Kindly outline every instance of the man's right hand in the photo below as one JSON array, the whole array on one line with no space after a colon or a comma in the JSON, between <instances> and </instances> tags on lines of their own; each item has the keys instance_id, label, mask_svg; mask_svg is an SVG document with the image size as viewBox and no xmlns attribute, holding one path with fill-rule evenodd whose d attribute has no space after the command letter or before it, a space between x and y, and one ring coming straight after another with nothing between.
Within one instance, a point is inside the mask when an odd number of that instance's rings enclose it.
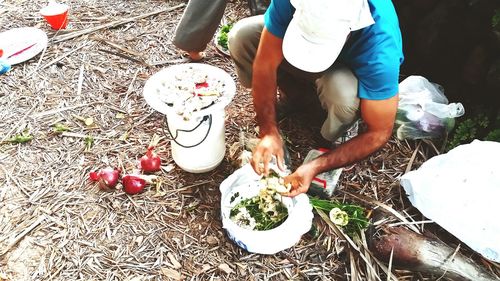
<instances>
[{"instance_id":1,"label":"man's right hand","mask_svg":"<svg viewBox=\"0 0 500 281\"><path fill-rule=\"evenodd\" d=\"M283 142L281 137L279 133L272 133L263 136L260 140L253 152L253 155L251 160L251 164L253 168L258 175L269 175L269 164L273 156L277 157L276 158L277 164L279 169L283 171L284 169L284 159Z\"/></svg>"}]
</instances>

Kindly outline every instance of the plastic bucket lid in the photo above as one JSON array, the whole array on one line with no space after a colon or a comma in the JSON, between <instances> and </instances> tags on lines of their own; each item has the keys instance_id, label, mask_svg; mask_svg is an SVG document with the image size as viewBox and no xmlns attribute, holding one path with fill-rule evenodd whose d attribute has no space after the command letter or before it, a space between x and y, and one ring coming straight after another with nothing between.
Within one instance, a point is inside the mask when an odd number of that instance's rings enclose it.
<instances>
[{"instance_id":1,"label":"plastic bucket lid","mask_svg":"<svg viewBox=\"0 0 500 281\"><path fill-rule=\"evenodd\" d=\"M224 94L219 101L205 109L193 112L192 118L201 117L211 114L217 114L227 106L232 100L236 92L236 85L232 77L227 72L220 68L211 65L199 63L186 63L184 64L172 65L152 75L146 82L143 92L145 100L153 109L168 116L177 115L173 107L163 102L158 96L157 91L161 84L166 82L169 83L174 79L176 74L190 67L196 70L202 71L212 76L224 81Z\"/></svg>"}]
</instances>

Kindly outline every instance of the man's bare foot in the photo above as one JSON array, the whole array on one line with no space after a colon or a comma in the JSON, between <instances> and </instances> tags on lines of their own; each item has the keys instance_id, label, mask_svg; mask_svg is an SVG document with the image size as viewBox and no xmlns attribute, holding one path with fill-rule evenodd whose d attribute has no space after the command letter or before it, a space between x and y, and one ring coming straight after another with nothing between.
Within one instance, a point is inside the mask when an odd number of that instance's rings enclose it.
<instances>
[{"instance_id":1,"label":"man's bare foot","mask_svg":"<svg viewBox=\"0 0 500 281\"><path fill-rule=\"evenodd\" d=\"M188 55L192 61L199 61L203 59L205 55L204 54L203 52L198 52L194 51L192 52L188 52Z\"/></svg>"}]
</instances>

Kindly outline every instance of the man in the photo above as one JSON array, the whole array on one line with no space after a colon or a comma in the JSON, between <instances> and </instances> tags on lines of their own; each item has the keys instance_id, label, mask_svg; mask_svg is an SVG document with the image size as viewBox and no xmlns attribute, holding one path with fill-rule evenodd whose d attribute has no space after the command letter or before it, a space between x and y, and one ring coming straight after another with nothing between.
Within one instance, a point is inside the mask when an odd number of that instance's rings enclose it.
<instances>
[{"instance_id":1,"label":"man","mask_svg":"<svg viewBox=\"0 0 500 281\"><path fill-rule=\"evenodd\" d=\"M398 82L400 65L403 60L401 36L397 16L391 1L385 0L273 0L264 16L247 18L237 23L229 34L229 49L242 85L252 88L253 101L260 132L260 141L253 153L251 165L258 174L268 174L270 161L275 155L279 168L283 169L283 143L276 120L277 78L283 73L314 82L321 106L327 111L327 117L322 126L321 135L331 142L340 136L361 116L366 126L366 130L327 153L301 166L285 179L285 183L290 183L292 188L288 195L294 196L307 191L312 180L319 173L351 164L366 158L384 145L391 136L398 103Z\"/></svg>"}]
</instances>

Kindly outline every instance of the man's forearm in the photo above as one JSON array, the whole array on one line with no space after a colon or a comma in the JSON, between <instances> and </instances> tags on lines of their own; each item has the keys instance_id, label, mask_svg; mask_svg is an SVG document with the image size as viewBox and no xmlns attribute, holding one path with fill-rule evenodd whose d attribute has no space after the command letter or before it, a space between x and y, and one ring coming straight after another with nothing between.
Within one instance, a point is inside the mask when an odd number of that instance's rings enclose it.
<instances>
[{"instance_id":1,"label":"man's forearm","mask_svg":"<svg viewBox=\"0 0 500 281\"><path fill-rule=\"evenodd\" d=\"M357 162L363 160L386 144L391 134L390 132L380 132L376 131L372 132L368 131L357 136L345 143L340 145L339 147L325 154L306 164L308 169L310 169L316 174L326 171L346 166Z\"/></svg>"},{"instance_id":2,"label":"man's forearm","mask_svg":"<svg viewBox=\"0 0 500 281\"><path fill-rule=\"evenodd\" d=\"M276 132L277 130L276 115L276 111L275 107L276 103L276 93L277 89L276 80L276 72L271 69L263 70L257 68L253 75L253 83L252 90L253 102L256 113L256 117L260 130L260 134L263 135Z\"/></svg>"}]
</instances>

